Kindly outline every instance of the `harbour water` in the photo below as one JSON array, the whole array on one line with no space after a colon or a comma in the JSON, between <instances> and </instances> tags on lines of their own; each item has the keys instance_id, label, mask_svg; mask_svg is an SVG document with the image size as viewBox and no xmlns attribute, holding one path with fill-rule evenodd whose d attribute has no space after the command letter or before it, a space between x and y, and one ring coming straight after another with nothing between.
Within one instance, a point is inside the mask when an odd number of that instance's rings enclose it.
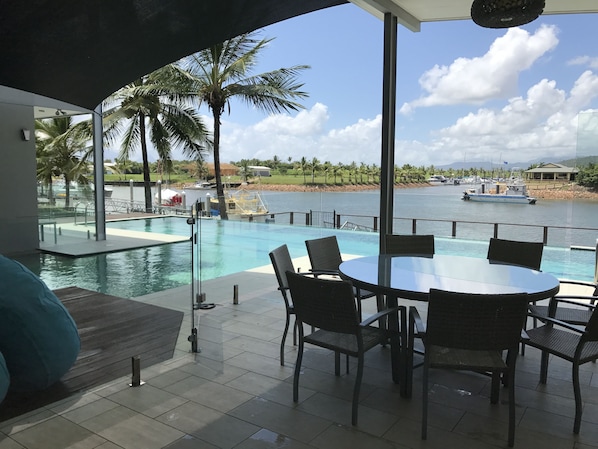
<instances>
[{"instance_id":1,"label":"harbour water","mask_svg":"<svg viewBox=\"0 0 598 449\"><path fill-rule=\"evenodd\" d=\"M538 200L536 205L468 202L460 200L465 186L429 186L419 188L395 189L393 217L397 217L392 228L399 233L411 233L412 219L422 219L418 224L418 233L429 233L450 237L452 220L458 222L457 238L485 240L493 233L492 223L509 223L528 226L500 226L499 237L526 240L543 240L543 226L555 227L549 231L548 245L560 247L583 246L595 247L597 235L598 202L587 200ZM263 190L262 195L271 213L280 214L285 212L334 211L342 215L341 220L373 227L372 217L379 215L380 190L371 190L352 192L284 192ZM207 194L216 195L214 190L186 190L185 194L188 205L198 200L204 201ZM113 197L130 200L131 191L128 187L114 187ZM133 187L133 193L135 201L143 201L143 188ZM589 228L589 231L573 230L569 228Z\"/></svg>"},{"instance_id":2,"label":"harbour water","mask_svg":"<svg viewBox=\"0 0 598 449\"><path fill-rule=\"evenodd\" d=\"M536 225L528 227L500 225L499 237L533 241L542 239L542 226L587 227L593 231L550 230L549 242L544 250L542 269L561 278L593 280L596 254L591 251L570 250L570 244L594 246L597 238L596 223L598 203L585 201L540 201L535 205L521 205L465 202L460 199L462 186L439 186L396 190L394 208L395 223L394 232L410 233L411 222L405 218L419 218L417 233L434 233L437 253L465 255L486 258L488 240L493 231L492 225L483 225L479 223L508 223ZM73 285L123 297L134 297L191 283L191 248L188 242L78 258L63 257L46 254L20 259L53 289ZM378 252L378 234L371 232L356 232L297 225L285 226L277 215L275 224L228 222L204 219L199 234L201 245L201 278L205 280L269 264L268 252L283 243L287 244L293 258L306 255L304 240L336 234L343 254L372 255ZM264 191L263 195L271 212L285 217L285 212L306 213L310 211L335 211L349 221L370 220L379 214L379 190L354 192L286 192ZM108 223L109 227L189 236L192 231L183 216ZM143 201L143 188L114 187L112 198L126 200ZM214 195L215 191L189 190L186 195L188 205L198 200L204 200L207 193ZM457 240L450 236L451 219L459 222ZM424 220L450 220L444 223Z\"/></svg>"}]
</instances>

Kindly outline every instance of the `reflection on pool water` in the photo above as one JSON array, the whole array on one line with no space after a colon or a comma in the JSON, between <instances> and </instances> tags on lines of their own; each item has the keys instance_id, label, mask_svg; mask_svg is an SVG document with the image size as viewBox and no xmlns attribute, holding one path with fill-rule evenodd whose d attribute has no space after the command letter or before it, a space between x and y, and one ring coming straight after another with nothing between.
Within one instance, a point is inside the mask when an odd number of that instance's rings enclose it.
<instances>
[{"instance_id":1,"label":"reflection on pool water","mask_svg":"<svg viewBox=\"0 0 598 449\"><path fill-rule=\"evenodd\" d=\"M190 284L191 280L191 242L186 242L78 258L73 258L44 254L16 258L42 278L53 289L72 285L122 297L134 297ZM366 256L378 253L378 234L363 232L283 225L212 220L201 220L198 224L198 239L201 243L197 254L201 262L201 279L206 280L270 264L268 252L283 244L287 243L292 257L306 256L305 240L336 234L342 253ZM593 279L595 252L546 247L544 251L542 270L553 274L560 278L576 279L589 281ZM167 217L106 223L107 227L185 236L190 236L192 230L185 217ZM485 258L488 242L445 238L436 238L436 252L440 254L451 254Z\"/></svg>"}]
</instances>

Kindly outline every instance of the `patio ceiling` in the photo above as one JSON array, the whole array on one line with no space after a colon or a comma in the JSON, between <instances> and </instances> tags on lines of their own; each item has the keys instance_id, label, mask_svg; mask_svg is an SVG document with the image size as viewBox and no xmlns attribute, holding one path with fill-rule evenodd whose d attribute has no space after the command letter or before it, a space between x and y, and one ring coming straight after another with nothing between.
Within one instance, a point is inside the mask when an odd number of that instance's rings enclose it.
<instances>
[{"instance_id":1,"label":"patio ceiling","mask_svg":"<svg viewBox=\"0 0 598 449\"><path fill-rule=\"evenodd\" d=\"M6 86L58 100L92 110L109 95L127 83L164 65L234 36L303 14L346 3L345 0L67 0L32 0L26 1L0 0L0 86ZM414 31L419 31L421 22L470 19L471 0L351 0L354 4L381 18L387 11L398 17L399 23ZM587 13L598 12L598 2L594 0L546 0L545 14Z\"/></svg>"},{"instance_id":2,"label":"patio ceiling","mask_svg":"<svg viewBox=\"0 0 598 449\"><path fill-rule=\"evenodd\" d=\"M421 23L426 22L457 20L471 20L470 12L472 0L351 0L351 2L382 19L384 13L391 13L397 17L400 24L413 31L419 31ZM543 15L556 14L593 13L598 12L598 2L594 0L547 0Z\"/></svg>"}]
</instances>

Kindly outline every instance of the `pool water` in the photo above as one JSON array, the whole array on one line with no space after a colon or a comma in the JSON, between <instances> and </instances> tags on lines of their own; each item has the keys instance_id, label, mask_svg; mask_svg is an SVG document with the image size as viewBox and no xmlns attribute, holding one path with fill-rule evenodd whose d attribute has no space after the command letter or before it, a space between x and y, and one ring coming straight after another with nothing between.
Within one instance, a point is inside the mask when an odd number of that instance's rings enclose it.
<instances>
[{"instance_id":1,"label":"pool water","mask_svg":"<svg viewBox=\"0 0 598 449\"><path fill-rule=\"evenodd\" d=\"M79 287L122 297L134 297L191 284L191 260L199 261L198 276L202 281L270 264L268 253L273 249L283 244L287 244L292 257L306 256L305 240L336 234L342 254L371 255L378 253L378 234L374 233L271 224L213 220L199 220L195 226L189 226L184 216L108 222L106 227L187 236L196 233L199 246L192 249L191 241L79 258L74 258L43 254L17 258L46 282L51 289L75 285ZM595 253L591 251L570 250L565 248L545 247L541 269L562 278L592 281L594 275ZM488 242L446 238L435 238L436 253L486 258Z\"/></svg>"}]
</instances>

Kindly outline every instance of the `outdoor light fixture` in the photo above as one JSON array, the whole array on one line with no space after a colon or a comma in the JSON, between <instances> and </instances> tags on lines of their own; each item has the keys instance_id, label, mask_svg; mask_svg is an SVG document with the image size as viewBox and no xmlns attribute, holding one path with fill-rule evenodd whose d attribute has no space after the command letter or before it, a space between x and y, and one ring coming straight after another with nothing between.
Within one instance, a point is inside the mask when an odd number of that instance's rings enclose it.
<instances>
[{"instance_id":1,"label":"outdoor light fixture","mask_svg":"<svg viewBox=\"0 0 598 449\"><path fill-rule=\"evenodd\" d=\"M471 9L471 16L473 21L480 26L488 28L504 28L520 26L531 22L539 17L542 13L545 6L545 0L474 0Z\"/></svg>"},{"instance_id":2,"label":"outdoor light fixture","mask_svg":"<svg viewBox=\"0 0 598 449\"><path fill-rule=\"evenodd\" d=\"M28 129L23 128L21 131L21 135L23 140L25 141L29 141L30 139L30 130Z\"/></svg>"}]
</instances>

